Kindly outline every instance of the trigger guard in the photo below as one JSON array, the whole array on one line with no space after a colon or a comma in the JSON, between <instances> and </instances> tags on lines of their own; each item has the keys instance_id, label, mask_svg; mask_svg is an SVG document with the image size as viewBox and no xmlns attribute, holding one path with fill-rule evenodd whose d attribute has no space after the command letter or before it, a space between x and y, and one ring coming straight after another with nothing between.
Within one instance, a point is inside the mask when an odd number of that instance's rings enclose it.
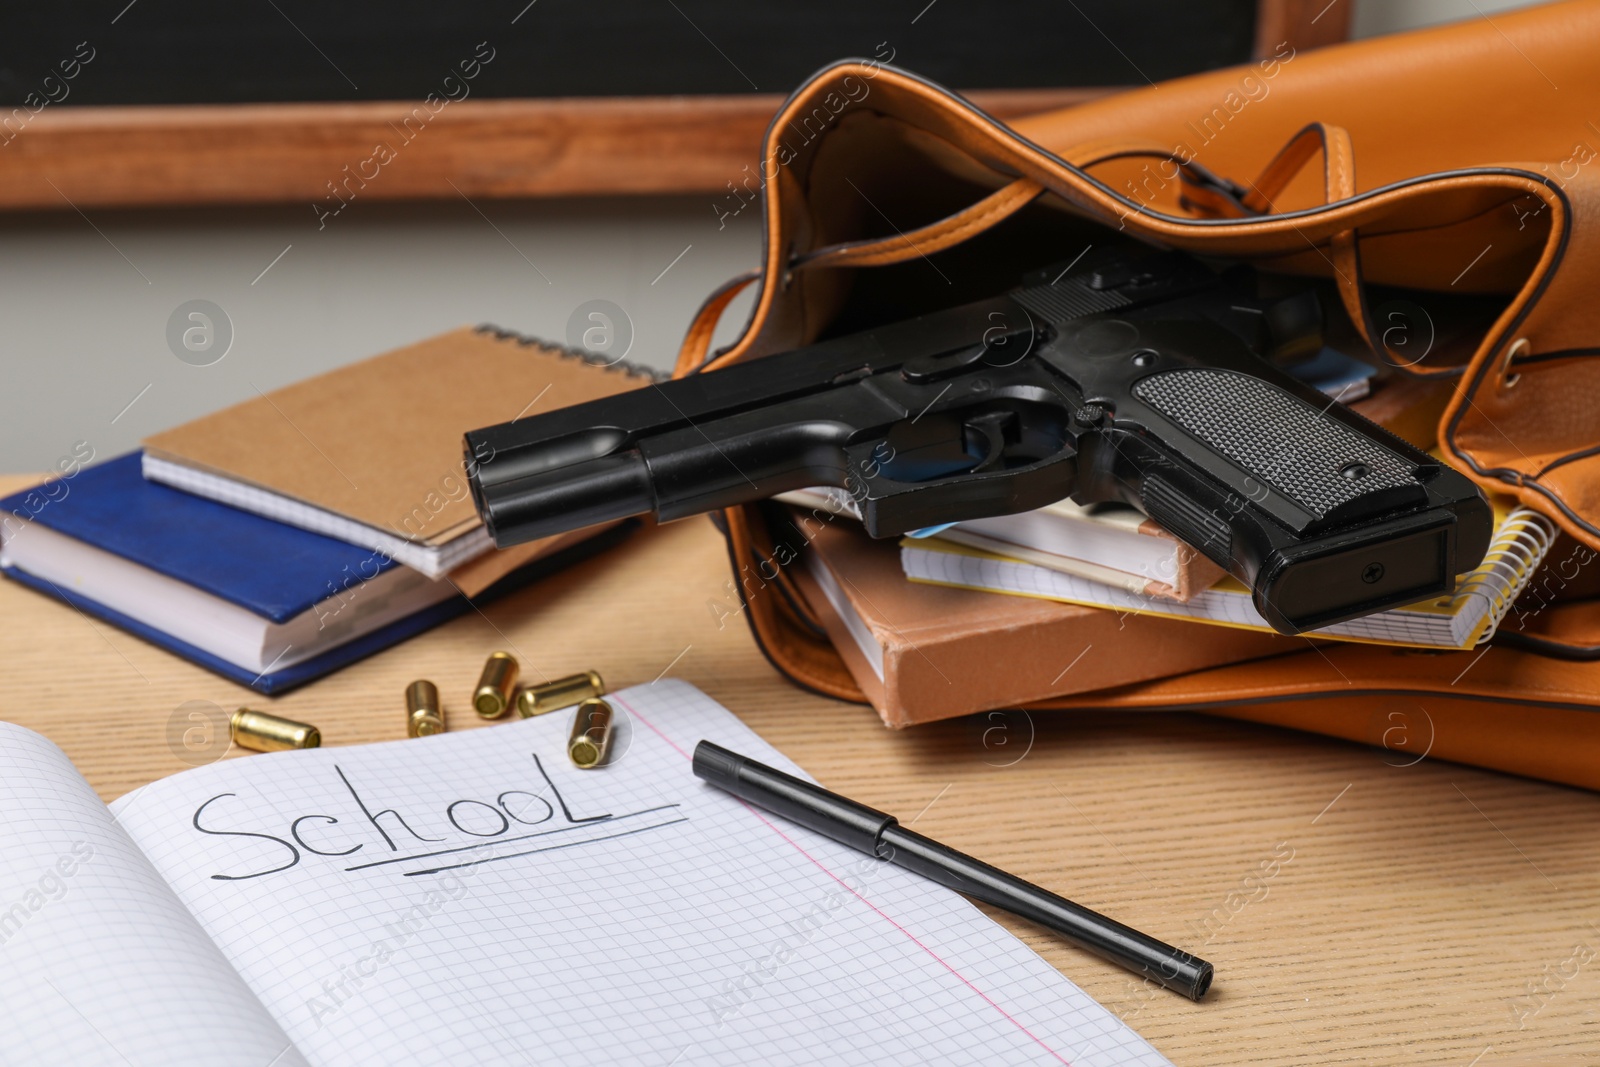
<instances>
[{"instance_id":1,"label":"trigger guard","mask_svg":"<svg viewBox=\"0 0 1600 1067\"><path fill-rule=\"evenodd\" d=\"M1004 456L1005 442L1003 431L992 422L986 421L973 421L965 424L963 429L981 435L984 443L984 454L970 470L968 474L980 474L997 468Z\"/></svg>"},{"instance_id":2,"label":"trigger guard","mask_svg":"<svg viewBox=\"0 0 1600 1067\"><path fill-rule=\"evenodd\" d=\"M1077 449L1070 446L1029 466L981 473L965 472L916 483L898 481L881 474L861 479L867 491L858 494L848 483L845 487L855 499L868 534L876 538L899 536L927 527L1032 510L1059 501L1073 492L1077 478ZM854 469L856 446L846 446Z\"/></svg>"}]
</instances>

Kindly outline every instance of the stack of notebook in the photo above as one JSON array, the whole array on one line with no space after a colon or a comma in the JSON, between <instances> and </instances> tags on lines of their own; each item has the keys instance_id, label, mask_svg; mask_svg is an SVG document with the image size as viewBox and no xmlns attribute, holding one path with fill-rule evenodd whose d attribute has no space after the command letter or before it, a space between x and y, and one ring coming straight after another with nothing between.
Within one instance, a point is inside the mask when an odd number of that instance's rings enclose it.
<instances>
[{"instance_id":1,"label":"stack of notebook","mask_svg":"<svg viewBox=\"0 0 1600 1067\"><path fill-rule=\"evenodd\" d=\"M583 535L541 540L496 553L475 511L468 489L462 439L466 431L610 395L653 381L653 373L622 363L607 365L503 331L464 328L279 389L146 439L144 473L147 478L279 521L380 552L433 578L447 574L469 594L481 591L517 567Z\"/></svg>"},{"instance_id":2,"label":"stack of notebook","mask_svg":"<svg viewBox=\"0 0 1600 1067\"><path fill-rule=\"evenodd\" d=\"M1183 599L1151 595L1047 565L1007 542L992 542L980 548L948 536L941 536L901 541L900 560L905 576L913 581L1076 604L1122 614L1161 617L1269 633L1274 631L1255 609L1248 587L1227 576ZM1556 534L1551 521L1528 508L1498 511L1496 534L1481 565L1459 579L1456 593L1448 598L1423 601L1315 630L1318 638L1446 649L1468 649L1488 640L1547 552Z\"/></svg>"},{"instance_id":3,"label":"stack of notebook","mask_svg":"<svg viewBox=\"0 0 1600 1067\"><path fill-rule=\"evenodd\" d=\"M1158 618L1127 617L1094 608L913 584L902 576L895 542L868 538L857 524L841 519L816 529L794 579L860 687L888 724L896 727L1065 695L1081 693L1297 650L1301 644L1283 636L1204 627Z\"/></svg>"},{"instance_id":4,"label":"stack of notebook","mask_svg":"<svg viewBox=\"0 0 1600 1067\"><path fill-rule=\"evenodd\" d=\"M0 502L0 568L6 575L264 693L280 692L373 653L606 546L627 532L625 527L588 530L495 553L468 495L461 439L464 430L641 386L651 377L629 366L594 366L575 353L545 347L496 331L463 329L278 390L158 435L137 452L80 470Z\"/></svg>"},{"instance_id":5,"label":"stack of notebook","mask_svg":"<svg viewBox=\"0 0 1600 1067\"><path fill-rule=\"evenodd\" d=\"M848 515L811 508L794 513L794 526L807 532L809 546L795 580L801 596L863 691L889 725L902 726L977 711L1081 694L1304 649L1309 638L1441 649L1467 649L1486 642L1547 554L1555 532L1547 519L1523 508L1502 512L1494 541L1482 565L1460 579L1454 596L1399 608L1292 638L1276 634L1254 611L1248 590L1228 576L1178 599L1174 588L1156 594L1138 569L1155 554L1175 551L1169 534L1108 526L1064 509L984 521L993 550L975 548L940 535L894 542L872 540ZM1038 560L1072 548L1073 535L1101 552L1097 562L1083 566L1120 579L1101 581L1074 571L1082 561L1059 555L1049 565Z\"/></svg>"}]
</instances>

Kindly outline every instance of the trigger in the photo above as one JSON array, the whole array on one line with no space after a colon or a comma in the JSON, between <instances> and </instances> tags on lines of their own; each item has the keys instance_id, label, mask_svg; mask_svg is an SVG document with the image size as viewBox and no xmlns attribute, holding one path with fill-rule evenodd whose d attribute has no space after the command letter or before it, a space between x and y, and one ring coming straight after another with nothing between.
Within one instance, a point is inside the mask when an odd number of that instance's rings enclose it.
<instances>
[{"instance_id":1,"label":"trigger","mask_svg":"<svg viewBox=\"0 0 1600 1067\"><path fill-rule=\"evenodd\" d=\"M966 452L978 460L968 473L980 473L997 468L1001 463L1006 445L1006 428L1016 420L1012 412L1003 411L989 413L966 420L964 424Z\"/></svg>"}]
</instances>

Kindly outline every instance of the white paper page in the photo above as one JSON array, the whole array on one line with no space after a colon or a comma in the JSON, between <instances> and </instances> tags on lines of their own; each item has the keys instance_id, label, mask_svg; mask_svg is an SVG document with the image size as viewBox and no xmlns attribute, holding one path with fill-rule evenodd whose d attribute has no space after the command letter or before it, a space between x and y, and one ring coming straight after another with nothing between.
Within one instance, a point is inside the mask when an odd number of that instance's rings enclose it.
<instances>
[{"instance_id":1,"label":"white paper page","mask_svg":"<svg viewBox=\"0 0 1600 1067\"><path fill-rule=\"evenodd\" d=\"M0 1020L0 1064L165 1065L276 1067L305 1064L278 1026L125 833L64 754L44 737L18 726L0 722Z\"/></svg>"},{"instance_id":2,"label":"white paper page","mask_svg":"<svg viewBox=\"0 0 1600 1067\"><path fill-rule=\"evenodd\" d=\"M686 683L665 681L610 696L621 721L611 760L599 770L579 771L564 756L572 710L459 734L367 746L255 756L198 769L155 784L116 809L125 825L312 1063L317 1063L923 1064L1166 1064L1151 1047L959 895L761 813L692 777L689 755L702 737L788 770L799 770L726 711Z\"/></svg>"},{"instance_id":3,"label":"white paper page","mask_svg":"<svg viewBox=\"0 0 1600 1067\"><path fill-rule=\"evenodd\" d=\"M1239 586L1206 589L1185 602L1155 598L1027 562L979 557L935 549L902 546L901 566L908 579L1075 603L1117 611L1231 625L1270 631L1271 627L1257 610L1248 592ZM1478 596L1451 615L1399 607L1316 629L1315 636L1445 648L1462 647L1485 614L1486 597Z\"/></svg>"}]
</instances>

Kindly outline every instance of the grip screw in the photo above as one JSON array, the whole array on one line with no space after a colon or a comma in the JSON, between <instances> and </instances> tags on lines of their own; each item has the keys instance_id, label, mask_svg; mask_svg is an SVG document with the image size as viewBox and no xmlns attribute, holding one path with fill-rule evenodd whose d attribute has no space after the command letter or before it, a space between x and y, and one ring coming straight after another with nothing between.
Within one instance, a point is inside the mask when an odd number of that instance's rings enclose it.
<instances>
[{"instance_id":1,"label":"grip screw","mask_svg":"<svg viewBox=\"0 0 1600 1067\"><path fill-rule=\"evenodd\" d=\"M1074 415L1075 420L1083 425L1092 427L1101 425L1106 420L1106 410L1099 404L1087 404L1075 410Z\"/></svg>"},{"instance_id":2,"label":"grip screw","mask_svg":"<svg viewBox=\"0 0 1600 1067\"><path fill-rule=\"evenodd\" d=\"M1362 580L1368 584L1374 584L1381 580L1385 573L1385 567L1380 563L1374 562L1367 565L1362 574Z\"/></svg>"}]
</instances>

